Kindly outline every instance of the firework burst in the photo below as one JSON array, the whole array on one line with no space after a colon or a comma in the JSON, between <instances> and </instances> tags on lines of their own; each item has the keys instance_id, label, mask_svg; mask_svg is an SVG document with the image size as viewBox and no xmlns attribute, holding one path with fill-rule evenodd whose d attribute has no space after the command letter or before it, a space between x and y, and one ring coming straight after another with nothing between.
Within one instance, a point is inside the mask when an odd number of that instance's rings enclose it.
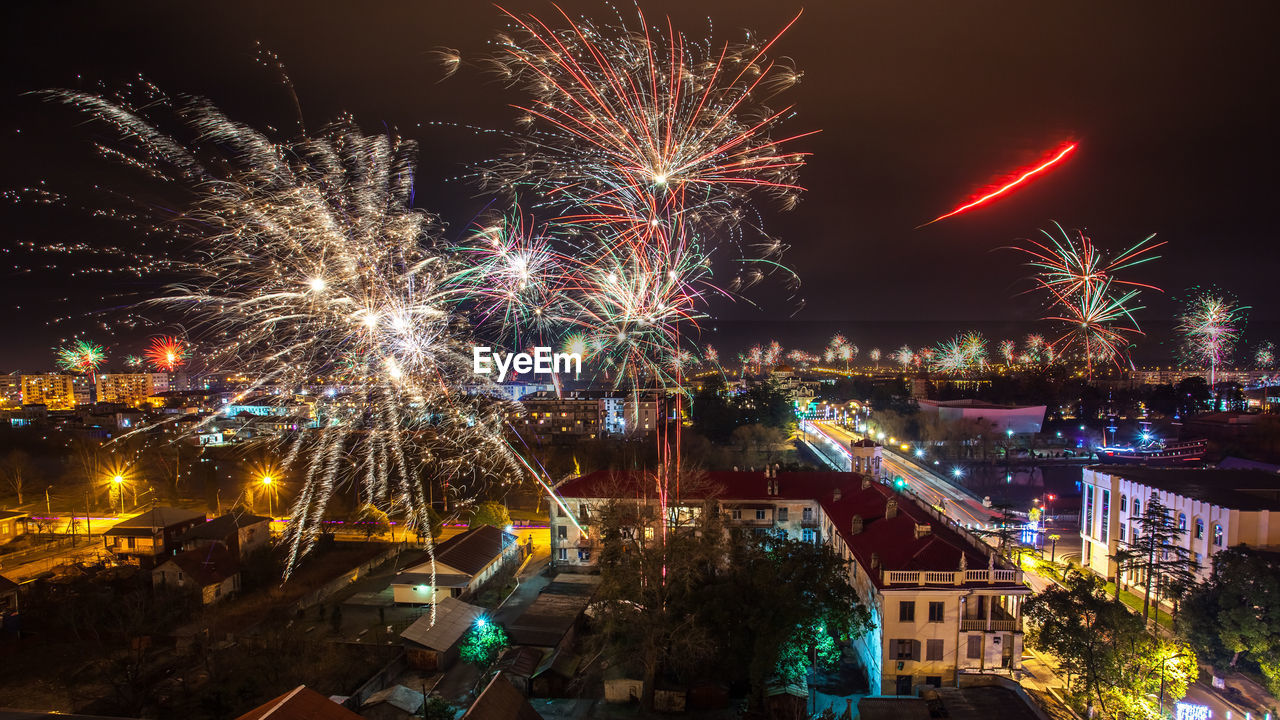
<instances>
[{"instance_id":1,"label":"firework burst","mask_svg":"<svg viewBox=\"0 0 1280 720\"><path fill-rule=\"evenodd\" d=\"M170 293L147 304L184 314L189 330L214 352L204 359L209 368L235 369L254 380L236 399L253 395L258 403L286 403L296 391L320 381L343 392L323 395L310 422L276 438L280 466L300 479L286 539L290 549L286 575L312 546L334 489L354 484L361 503L404 514L408 527L428 526L425 482L446 481L479 464L491 477L509 472L515 462L502 437L504 412L497 404L456 390L477 378L471 373L470 332L451 302L460 263L442 247L436 218L411 206L414 144L391 137L365 135L348 120L284 144L229 119L205 101L191 100L177 106L178 117L201 138L192 148L179 142L130 105L69 90L52 94L118 129L127 146L107 149L109 155L194 192L194 201L170 251L184 278ZM166 365L179 348L160 337L153 345ZM205 153L219 156L215 164L200 161Z\"/></svg>"},{"instance_id":2,"label":"firework burst","mask_svg":"<svg viewBox=\"0 0 1280 720\"><path fill-rule=\"evenodd\" d=\"M186 344L177 338L163 336L154 338L145 353L145 358L154 368L168 372L172 372L185 363L189 352Z\"/></svg>"},{"instance_id":3,"label":"firework burst","mask_svg":"<svg viewBox=\"0 0 1280 720\"><path fill-rule=\"evenodd\" d=\"M106 354L102 346L88 341L79 340L61 348L57 354L57 363L59 367L69 371L92 374L105 362Z\"/></svg>"},{"instance_id":4,"label":"firework burst","mask_svg":"<svg viewBox=\"0 0 1280 720\"><path fill-rule=\"evenodd\" d=\"M1185 352L1188 363L1209 369L1209 381L1211 386L1216 385L1216 372L1219 366L1229 361L1233 350L1240 337L1247 307L1242 307L1219 291L1209 289L1194 291L1186 301L1178 320L1177 330L1183 335Z\"/></svg>"},{"instance_id":5,"label":"firework burst","mask_svg":"<svg viewBox=\"0 0 1280 720\"><path fill-rule=\"evenodd\" d=\"M1270 369L1275 366L1276 360L1274 343L1267 341L1258 346L1255 350L1254 355L1254 364L1257 369Z\"/></svg>"}]
</instances>

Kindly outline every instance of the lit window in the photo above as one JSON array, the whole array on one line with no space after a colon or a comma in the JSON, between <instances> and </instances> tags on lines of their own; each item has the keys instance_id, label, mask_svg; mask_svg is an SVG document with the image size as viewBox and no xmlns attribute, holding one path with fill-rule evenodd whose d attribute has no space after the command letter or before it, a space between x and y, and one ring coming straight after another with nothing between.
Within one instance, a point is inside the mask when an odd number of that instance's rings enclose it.
<instances>
[{"instance_id":1,"label":"lit window","mask_svg":"<svg viewBox=\"0 0 1280 720\"><path fill-rule=\"evenodd\" d=\"M1196 519L1195 524L1195 528L1194 537L1197 539L1204 539L1204 529L1205 531L1204 523L1202 519Z\"/></svg>"},{"instance_id":2,"label":"lit window","mask_svg":"<svg viewBox=\"0 0 1280 720\"><path fill-rule=\"evenodd\" d=\"M1181 531L1187 531L1187 517L1185 513L1179 513L1178 524L1178 529Z\"/></svg>"},{"instance_id":3,"label":"lit window","mask_svg":"<svg viewBox=\"0 0 1280 720\"><path fill-rule=\"evenodd\" d=\"M1222 547L1223 543L1223 529L1221 525L1215 522L1213 530L1213 545L1216 547Z\"/></svg>"}]
</instances>

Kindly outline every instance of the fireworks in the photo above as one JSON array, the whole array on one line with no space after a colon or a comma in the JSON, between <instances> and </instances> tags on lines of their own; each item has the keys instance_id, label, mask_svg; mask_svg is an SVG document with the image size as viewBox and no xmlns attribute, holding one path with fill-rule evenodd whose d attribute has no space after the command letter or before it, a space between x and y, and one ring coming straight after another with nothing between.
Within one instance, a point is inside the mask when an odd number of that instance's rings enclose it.
<instances>
[{"instance_id":1,"label":"fireworks","mask_svg":"<svg viewBox=\"0 0 1280 720\"><path fill-rule=\"evenodd\" d=\"M132 369L137 369L143 367L147 361L142 356L132 355L128 355L125 359L126 366Z\"/></svg>"},{"instance_id":2,"label":"fireworks","mask_svg":"<svg viewBox=\"0 0 1280 720\"><path fill-rule=\"evenodd\" d=\"M1269 369L1274 367L1276 361L1274 345L1268 340L1257 347L1254 354L1254 364L1257 369Z\"/></svg>"},{"instance_id":3,"label":"fireworks","mask_svg":"<svg viewBox=\"0 0 1280 720\"><path fill-rule=\"evenodd\" d=\"M1143 334L1132 314L1141 307L1134 305L1142 289L1159 289L1119 277L1116 273L1159 258L1148 253L1164 243L1149 244L1155 235L1149 236L1109 260L1082 231L1069 232L1054 222L1058 235L1042 230L1049 242L1026 240L1027 245L1014 248L1031 256L1027 264L1035 270L1036 289L1045 291L1050 309L1044 320L1063 323L1063 333L1048 347L1047 358L1068 353L1083 359L1087 378L1091 379L1095 363L1111 362L1118 365L1126 358L1134 337ZM1039 356L1039 344L1029 348L1029 356Z\"/></svg>"},{"instance_id":4,"label":"fireworks","mask_svg":"<svg viewBox=\"0 0 1280 720\"><path fill-rule=\"evenodd\" d=\"M99 345L88 341L78 340L62 348L58 352L57 364L65 370L93 374L105 360L106 356L104 349Z\"/></svg>"},{"instance_id":5,"label":"fireworks","mask_svg":"<svg viewBox=\"0 0 1280 720\"><path fill-rule=\"evenodd\" d=\"M1188 362L1206 367L1210 374L1209 381L1211 386L1216 384L1216 369L1229 360L1233 349L1240 336L1246 307L1239 307L1236 302L1213 290L1197 290L1187 299L1178 320L1177 328L1184 338L1184 347Z\"/></svg>"},{"instance_id":6,"label":"fireworks","mask_svg":"<svg viewBox=\"0 0 1280 720\"><path fill-rule=\"evenodd\" d=\"M1007 339L1000 342L998 346L998 352L1006 365L1010 366L1014 365L1017 358L1017 344L1012 340Z\"/></svg>"},{"instance_id":7,"label":"fireworks","mask_svg":"<svg viewBox=\"0 0 1280 720\"><path fill-rule=\"evenodd\" d=\"M962 375L980 371L986 367L987 359L987 341L979 332L968 332L941 343L928 356L929 369L939 373Z\"/></svg>"},{"instance_id":8,"label":"fireworks","mask_svg":"<svg viewBox=\"0 0 1280 720\"><path fill-rule=\"evenodd\" d=\"M910 367L916 361L916 356L914 352L909 346L904 344L894 354L895 359L904 369Z\"/></svg>"},{"instance_id":9,"label":"fireworks","mask_svg":"<svg viewBox=\"0 0 1280 720\"><path fill-rule=\"evenodd\" d=\"M471 371L470 334L451 300L459 270L457 259L443 250L435 217L411 207L414 144L391 137L363 135L351 121L338 122L320 133L282 144L231 120L203 100L184 103L179 114L202 141L194 147L184 146L130 106L83 93L59 92L54 95L116 128L131 144L105 152L195 193L188 223L169 225L181 234L169 251L185 279L170 293L148 304L180 312L211 353L205 360L209 368L233 368L254 380L235 400L253 395L258 403L286 403L297 390L322 379L337 391L316 404L314 420L278 437L281 469L300 479L287 535L289 571L314 542L331 495L342 484L354 484L361 503L404 514L409 527L427 527L424 482L452 479L456 489L463 468L500 477L515 465L502 437L504 412L496 403L455 390L477 380ZM176 364L183 344L159 337L148 354L160 367ZM197 159L221 148L231 153L208 165ZM94 356L73 345L78 364Z\"/></svg>"},{"instance_id":10,"label":"fireworks","mask_svg":"<svg viewBox=\"0 0 1280 720\"><path fill-rule=\"evenodd\" d=\"M490 60L495 72L526 93L529 101L519 106L529 130L512 153L479 169L481 184L535 200L531 208L550 217L548 230L518 233L510 220L492 249L480 251L485 269L475 273L480 305L508 320L526 321L530 313L584 335L616 380L678 382L670 373L682 338L693 334L708 292L739 292L780 267L776 259L785 246L773 239L747 244L747 234L762 234L749 204L752 194L772 194L787 208L797 201L796 175L806 156L782 150L794 137L769 137L792 111L765 109L764 98L799 79L795 69L766 59L771 42L713 45L693 42L674 30L664 34L648 26L640 14L640 30L573 20L562 13L565 26L557 29L537 17L509 15L512 31L499 40L500 55ZM738 272L724 290L711 284L711 251L727 244L737 248Z\"/></svg>"},{"instance_id":11,"label":"fireworks","mask_svg":"<svg viewBox=\"0 0 1280 720\"><path fill-rule=\"evenodd\" d=\"M882 355L880 348L872 348L868 354L868 358L873 362L877 364L877 368Z\"/></svg>"},{"instance_id":12,"label":"fireworks","mask_svg":"<svg viewBox=\"0 0 1280 720\"><path fill-rule=\"evenodd\" d=\"M919 229L947 218L960 214L987 203L1007 193L1037 175L1049 169L1063 160L1076 149L1076 144L1072 143L1061 147L1042 162L1026 170L1019 172L1010 180L1001 186L974 198L951 211L917 227Z\"/></svg>"},{"instance_id":13,"label":"fireworks","mask_svg":"<svg viewBox=\"0 0 1280 720\"><path fill-rule=\"evenodd\" d=\"M155 368L167 372L172 372L185 363L188 351L186 344L175 337L154 337L145 353L146 360Z\"/></svg>"}]
</instances>

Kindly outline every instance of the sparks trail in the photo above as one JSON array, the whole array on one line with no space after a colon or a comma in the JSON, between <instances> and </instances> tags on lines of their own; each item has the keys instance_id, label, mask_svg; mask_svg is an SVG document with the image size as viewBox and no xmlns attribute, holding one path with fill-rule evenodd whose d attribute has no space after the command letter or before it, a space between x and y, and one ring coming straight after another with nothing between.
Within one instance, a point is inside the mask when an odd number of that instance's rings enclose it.
<instances>
[{"instance_id":1,"label":"sparks trail","mask_svg":"<svg viewBox=\"0 0 1280 720\"><path fill-rule=\"evenodd\" d=\"M1074 142L1058 149L1051 158L1036 166L1019 174L1014 180L991 192L970 201L945 214L914 228L920 229L944 219L952 217L984 204L1008 192L1033 177L1053 167L1075 150L1077 146Z\"/></svg>"}]
</instances>

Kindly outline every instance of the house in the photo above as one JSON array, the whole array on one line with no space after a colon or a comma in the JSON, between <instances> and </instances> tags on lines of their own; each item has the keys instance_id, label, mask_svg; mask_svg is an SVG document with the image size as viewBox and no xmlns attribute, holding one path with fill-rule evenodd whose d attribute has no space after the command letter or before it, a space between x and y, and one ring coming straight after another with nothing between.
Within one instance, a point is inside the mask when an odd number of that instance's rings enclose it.
<instances>
[{"instance_id":1,"label":"house","mask_svg":"<svg viewBox=\"0 0 1280 720\"><path fill-rule=\"evenodd\" d=\"M206 519L203 512L167 507L156 507L151 510L118 523L103 534L105 548L116 556L118 562L140 565L145 568L153 568L163 557L173 555L182 547L178 539L192 527Z\"/></svg>"},{"instance_id":2,"label":"house","mask_svg":"<svg viewBox=\"0 0 1280 720\"><path fill-rule=\"evenodd\" d=\"M26 513L16 511L0 510L0 546L17 538L18 536L27 532L27 526L29 515Z\"/></svg>"},{"instance_id":3,"label":"house","mask_svg":"<svg viewBox=\"0 0 1280 720\"><path fill-rule=\"evenodd\" d=\"M684 482L679 503L667 507L668 526L684 525L704 511L719 513L727 530L787 536L800 541L825 544L851 564L848 581L872 613L874 628L852 646L867 671L872 694L912 694L917 685L953 685L958 674L1020 668L1022 651L1021 603L1030 592L1017 568L997 556L994 549L928 505L867 475L849 472L711 472ZM621 502L633 509L623 536L637 544L654 535L660 518L652 478L633 472L599 471L563 481L554 489L571 516L553 498L550 521L552 561L557 568L584 571L594 569L598 527L592 524L606 504Z\"/></svg>"},{"instance_id":4,"label":"house","mask_svg":"<svg viewBox=\"0 0 1280 720\"><path fill-rule=\"evenodd\" d=\"M1208 580L1212 555L1233 545L1270 546L1280 545L1280 475L1263 469L1203 469L1105 465L1082 470L1082 498L1081 531L1083 565L1102 577L1114 578L1117 564L1111 558L1122 545L1133 541L1135 533L1141 529L1137 522L1154 498L1167 507L1178 528L1184 532L1179 543L1199 565L1199 580ZM1143 579L1126 572L1122 577L1128 584L1143 587Z\"/></svg>"},{"instance_id":5,"label":"house","mask_svg":"<svg viewBox=\"0 0 1280 720\"><path fill-rule=\"evenodd\" d=\"M542 716L535 710L526 698L507 681L503 673L498 672L471 706L462 716L461 720L543 720Z\"/></svg>"},{"instance_id":6,"label":"house","mask_svg":"<svg viewBox=\"0 0 1280 720\"><path fill-rule=\"evenodd\" d=\"M19 602L19 585L0 574L0 617L12 613L16 613L20 611Z\"/></svg>"},{"instance_id":7,"label":"house","mask_svg":"<svg viewBox=\"0 0 1280 720\"><path fill-rule=\"evenodd\" d=\"M493 526L481 525L470 529L436 546L434 552L434 566L430 561L409 568L397 574L392 583L394 601L398 603L426 604L439 603L443 598L471 596L491 578L519 563L521 552L515 535Z\"/></svg>"},{"instance_id":8,"label":"house","mask_svg":"<svg viewBox=\"0 0 1280 720\"><path fill-rule=\"evenodd\" d=\"M367 720L412 720L419 717L425 700L424 693L397 684L376 692L363 702L360 708L360 715Z\"/></svg>"},{"instance_id":9,"label":"house","mask_svg":"<svg viewBox=\"0 0 1280 720\"><path fill-rule=\"evenodd\" d=\"M196 524L179 538L183 550L191 550L215 544L221 544L230 549L238 559L243 560L257 550L267 546L270 535L270 518L234 511L203 523Z\"/></svg>"},{"instance_id":10,"label":"house","mask_svg":"<svg viewBox=\"0 0 1280 720\"><path fill-rule=\"evenodd\" d=\"M544 650L526 646L518 646L509 648L502 654L494 665L521 694L528 696L531 692L532 680L547 654Z\"/></svg>"},{"instance_id":11,"label":"house","mask_svg":"<svg viewBox=\"0 0 1280 720\"><path fill-rule=\"evenodd\" d=\"M231 550L219 544L215 544L182 552L163 560L152 571L153 587L199 592L202 605L211 605L240 590L241 582L239 560Z\"/></svg>"},{"instance_id":12,"label":"house","mask_svg":"<svg viewBox=\"0 0 1280 720\"><path fill-rule=\"evenodd\" d=\"M599 575L562 573L544 588L530 605L523 610L506 628L514 644L547 648L553 648L572 645L572 634L600 582Z\"/></svg>"},{"instance_id":13,"label":"house","mask_svg":"<svg viewBox=\"0 0 1280 720\"><path fill-rule=\"evenodd\" d=\"M240 716L235 720L364 720L360 716L325 696L300 684L297 688L272 699Z\"/></svg>"},{"instance_id":14,"label":"house","mask_svg":"<svg viewBox=\"0 0 1280 720\"><path fill-rule=\"evenodd\" d=\"M485 610L452 597L445 597L433 606L433 610L425 613L401 633L406 649L406 654L410 667L420 670L447 670L458 658L460 641L469 629L485 614Z\"/></svg>"}]
</instances>

